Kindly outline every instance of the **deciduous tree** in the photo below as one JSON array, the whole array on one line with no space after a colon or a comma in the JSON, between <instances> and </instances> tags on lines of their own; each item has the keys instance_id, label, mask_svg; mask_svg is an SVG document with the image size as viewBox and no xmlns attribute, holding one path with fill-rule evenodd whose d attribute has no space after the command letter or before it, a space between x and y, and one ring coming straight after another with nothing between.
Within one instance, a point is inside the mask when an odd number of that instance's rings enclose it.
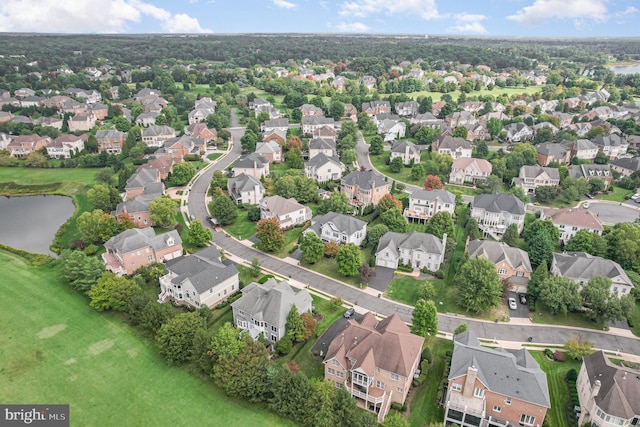
<instances>
[{"instance_id":1,"label":"deciduous tree","mask_svg":"<svg viewBox=\"0 0 640 427\"><path fill-rule=\"evenodd\" d=\"M438 330L437 310L435 304L432 300L419 299L416 303L415 307L413 311L412 319L411 332L414 334L424 337L428 335L435 335Z\"/></svg>"},{"instance_id":2,"label":"deciduous tree","mask_svg":"<svg viewBox=\"0 0 640 427\"><path fill-rule=\"evenodd\" d=\"M299 313L295 304L293 304L287 316L286 327L286 332L288 337L294 342L301 342L304 337L304 325Z\"/></svg>"},{"instance_id":3,"label":"deciduous tree","mask_svg":"<svg viewBox=\"0 0 640 427\"><path fill-rule=\"evenodd\" d=\"M566 314L570 311L577 311L581 306L581 298L578 289L578 285L571 279L560 276L553 276L547 278L539 287L539 298L541 302L551 310L554 314L559 313Z\"/></svg>"},{"instance_id":4,"label":"deciduous tree","mask_svg":"<svg viewBox=\"0 0 640 427\"><path fill-rule=\"evenodd\" d=\"M236 219L238 215L238 209L235 203L226 195L222 195L215 198L209 205L209 210L213 218L215 218L220 224L224 226L232 224Z\"/></svg>"},{"instance_id":5,"label":"deciduous tree","mask_svg":"<svg viewBox=\"0 0 640 427\"><path fill-rule=\"evenodd\" d=\"M124 277L119 277L110 272L105 272L97 281L95 285L90 289L88 293L90 300L90 306L99 311L108 310L112 309L123 312L125 310L127 303L132 296L141 292L140 288L135 282Z\"/></svg>"},{"instance_id":6,"label":"deciduous tree","mask_svg":"<svg viewBox=\"0 0 640 427\"><path fill-rule=\"evenodd\" d=\"M612 320L621 320L625 318L634 304L628 295L621 298L615 293L611 292L611 279L607 277L595 276L583 287L580 293L583 300L584 306L588 309L585 313L587 317L596 322L601 323Z\"/></svg>"},{"instance_id":7,"label":"deciduous tree","mask_svg":"<svg viewBox=\"0 0 640 427\"><path fill-rule=\"evenodd\" d=\"M347 197L344 192L331 192L329 199L323 199L319 204L317 212L319 215L323 215L329 212L341 213L346 214L352 212L353 208L349 204Z\"/></svg>"},{"instance_id":8,"label":"deciduous tree","mask_svg":"<svg viewBox=\"0 0 640 427\"><path fill-rule=\"evenodd\" d=\"M402 233L406 232L408 224L405 218L402 213L399 209L394 208L386 211L380 215L382 223L388 227L390 231Z\"/></svg>"},{"instance_id":9,"label":"deciduous tree","mask_svg":"<svg viewBox=\"0 0 640 427\"><path fill-rule=\"evenodd\" d=\"M202 318L195 313L181 313L170 319L166 323L161 326L156 335L156 340L159 352L165 359L169 365L178 365L188 361L192 358L194 351L194 340L199 330L204 328L204 322Z\"/></svg>"},{"instance_id":10,"label":"deciduous tree","mask_svg":"<svg viewBox=\"0 0 640 427\"><path fill-rule=\"evenodd\" d=\"M390 161L389 166L389 170L394 173L398 173L402 171L404 164L402 158L402 157L397 156L399 157L395 157Z\"/></svg>"},{"instance_id":11,"label":"deciduous tree","mask_svg":"<svg viewBox=\"0 0 640 427\"><path fill-rule=\"evenodd\" d=\"M450 213L443 211L441 211L434 214L427 222L425 229L426 232L435 236L442 239L445 233L449 236L453 236L454 227L455 227L453 219Z\"/></svg>"},{"instance_id":12,"label":"deciduous tree","mask_svg":"<svg viewBox=\"0 0 640 427\"><path fill-rule=\"evenodd\" d=\"M212 237L212 233L209 229L205 227L198 218L190 223L189 227L188 238L190 242L194 245L198 247L205 247L207 242L211 241Z\"/></svg>"},{"instance_id":13,"label":"deciduous tree","mask_svg":"<svg viewBox=\"0 0 640 427\"><path fill-rule=\"evenodd\" d=\"M383 196L380 200L378 204L378 209L380 213L383 213L390 209L395 209L402 210L402 202L397 199L396 197L389 193Z\"/></svg>"},{"instance_id":14,"label":"deciduous tree","mask_svg":"<svg viewBox=\"0 0 640 427\"><path fill-rule=\"evenodd\" d=\"M87 256L83 251L76 251L64 250L58 260L61 266L61 272L63 277L77 290L83 292L88 292L101 276L104 272L104 263L100 258Z\"/></svg>"},{"instance_id":15,"label":"deciduous tree","mask_svg":"<svg viewBox=\"0 0 640 427\"><path fill-rule=\"evenodd\" d=\"M361 264L360 257L360 252L359 247L352 243L341 245L336 255L337 271L344 276L354 276L358 274L358 270Z\"/></svg>"},{"instance_id":16,"label":"deciduous tree","mask_svg":"<svg viewBox=\"0 0 640 427\"><path fill-rule=\"evenodd\" d=\"M386 225L382 224L377 224L367 228L366 244L375 248L377 246L380 239L383 235L389 231L389 229Z\"/></svg>"},{"instance_id":17,"label":"deciduous tree","mask_svg":"<svg viewBox=\"0 0 640 427\"><path fill-rule=\"evenodd\" d=\"M594 352L593 347L593 343L589 341L582 341L576 338L571 338L565 342L564 347L567 356L575 360L579 360L583 357L588 355Z\"/></svg>"},{"instance_id":18,"label":"deciduous tree","mask_svg":"<svg viewBox=\"0 0 640 427\"><path fill-rule=\"evenodd\" d=\"M184 186L195 176L196 170L194 166L191 162L184 162L184 161L174 165L173 170L170 175L169 180L170 183L175 186Z\"/></svg>"},{"instance_id":19,"label":"deciduous tree","mask_svg":"<svg viewBox=\"0 0 640 427\"><path fill-rule=\"evenodd\" d=\"M443 189L443 184L439 176L435 175L428 175L424 182L424 189L427 190Z\"/></svg>"},{"instance_id":20,"label":"deciduous tree","mask_svg":"<svg viewBox=\"0 0 640 427\"><path fill-rule=\"evenodd\" d=\"M383 150L384 142L381 136L377 135L373 137L372 137L370 142L369 153L373 155L377 155L382 154Z\"/></svg>"},{"instance_id":21,"label":"deciduous tree","mask_svg":"<svg viewBox=\"0 0 640 427\"><path fill-rule=\"evenodd\" d=\"M314 232L309 232L302 235L299 246L300 250L302 253L302 260L308 263L313 264L321 259L324 255L324 243Z\"/></svg>"},{"instance_id":22,"label":"deciduous tree","mask_svg":"<svg viewBox=\"0 0 640 427\"><path fill-rule=\"evenodd\" d=\"M284 237L278 220L275 216L271 218L268 218L258 221L256 228L256 235L260 241L257 245L261 250L269 252L275 252L281 249L284 245Z\"/></svg>"},{"instance_id":23,"label":"deciduous tree","mask_svg":"<svg viewBox=\"0 0 640 427\"><path fill-rule=\"evenodd\" d=\"M508 226L503 235L502 240L505 243L510 246L516 246L517 240L519 236L517 224L513 223Z\"/></svg>"},{"instance_id":24,"label":"deciduous tree","mask_svg":"<svg viewBox=\"0 0 640 427\"><path fill-rule=\"evenodd\" d=\"M178 206L178 202L172 199L168 196L160 196L153 199L149 204L150 218L154 225L163 228L168 228L176 224L176 213Z\"/></svg>"},{"instance_id":25,"label":"deciduous tree","mask_svg":"<svg viewBox=\"0 0 640 427\"><path fill-rule=\"evenodd\" d=\"M493 263L487 259L478 257L468 259L460 268L455 277L455 282L459 290L460 305L467 308L467 310L475 312L480 312L488 310L500 303L502 292L502 286L500 278Z\"/></svg>"}]
</instances>

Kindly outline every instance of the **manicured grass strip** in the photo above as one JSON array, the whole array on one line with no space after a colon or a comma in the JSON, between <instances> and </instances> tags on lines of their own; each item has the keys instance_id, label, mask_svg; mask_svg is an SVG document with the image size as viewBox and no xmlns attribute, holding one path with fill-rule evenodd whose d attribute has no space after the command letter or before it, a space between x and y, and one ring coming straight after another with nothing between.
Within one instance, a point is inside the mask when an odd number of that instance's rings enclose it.
<instances>
[{"instance_id":1,"label":"manicured grass strip","mask_svg":"<svg viewBox=\"0 0 640 427\"><path fill-rule=\"evenodd\" d=\"M562 325L570 327L576 327L602 330L604 324L593 322L580 313L569 313L565 315L561 314L552 314L548 308L539 301L536 301L535 308L536 308L535 312L531 311L530 316L534 323L556 325Z\"/></svg>"},{"instance_id":2,"label":"manicured grass strip","mask_svg":"<svg viewBox=\"0 0 640 427\"><path fill-rule=\"evenodd\" d=\"M256 224L248 220L247 216L248 212L246 209L239 209L238 212L238 216L234 223L228 226L224 227L227 232L233 236L240 239L247 239L255 235L256 229Z\"/></svg>"},{"instance_id":3,"label":"manicured grass strip","mask_svg":"<svg viewBox=\"0 0 640 427\"><path fill-rule=\"evenodd\" d=\"M229 398L209 381L192 376L184 369L168 367L157 353L152 342L143 340L128 326L112 315L97 312L89 307L87 299L63 283L57 270L49 266L34 267L26 264L18 257L0 250L0 290L4 296L0 300L0 310L3 320L0 325L0 402L30 402L69 403L71 411L71 425L128 426L218 425L239 426L255 425L290 426L295 425L279 418L259 405Z\"/></svg>"},{"instance_id":4,"label":"manicured grass strip","mask_svg":"<svg viewBox=\"0 0 640 427\"><path fill-rule=\"evenodd\" d=\"M538 351L531 351L532 356L538 361L542 370L547 374L547 378L551 402L551 407L547 412L545 420L545 424L549 426L562 426L567 425L565 410L565 406L569 400L568 388L565 381L566 374L572 367L578 372L580 369L580 362L575 361L568 359L564 362L548 361L543 353Z\"/></svg>"},{"instance_id":5,"label":"manicured grass strip","mask_svg":"<svg viewBox=\"0 0 640 427\"><path fill-rule=\"evenodd\" d=\"M624 189L620 187L614 186L610 186L610 192L602 194L597 194L594 198L601 200L606 200L610 201L623 202L630 198L634 195L635 191L631 190Z\"/></svg>"},{"instance_id":6,"label":"manicured grass strip","mask_svg":"<svg viewBox=\"0 0 640 427\"><path fill-rule=\"evenodd\" d=\"M284 245L282 249L273 254L280 258L284 258L288 256L292 248L297 245L298 240L302 233L303 229L301 228L294 228L284 233Z\"/></svg>"},{"instance_id":7,"label":"manicured grass strip","mask_svg":"<svg viewBox=\"0 0 640 427\"><path fill-rule=\"evenodd\" d=\"M210 153L212 154L208 154L207 157L209 160L213 161L217 159L222 156L223 153Z\"/></svg>"}]
</instances>

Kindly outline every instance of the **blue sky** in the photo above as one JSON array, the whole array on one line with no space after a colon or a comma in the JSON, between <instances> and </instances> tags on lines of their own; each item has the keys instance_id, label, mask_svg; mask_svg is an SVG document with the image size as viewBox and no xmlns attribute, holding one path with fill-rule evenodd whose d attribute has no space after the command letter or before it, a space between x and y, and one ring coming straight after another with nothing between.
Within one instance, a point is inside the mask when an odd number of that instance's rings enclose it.
<instances>
[{"instance_id":1,"label":"blue sky","mask_svg":"<svg viewBox=\"0 0 640 427\"><path fill-rule=\"evenodd\" d=\"M461 34L469 35L613 37L618 36L640 36L640 2L636 0L1 0L0 5L0 32L123 33L279 33L283 32L314 33Z\"/></svg>"}]
</instances>

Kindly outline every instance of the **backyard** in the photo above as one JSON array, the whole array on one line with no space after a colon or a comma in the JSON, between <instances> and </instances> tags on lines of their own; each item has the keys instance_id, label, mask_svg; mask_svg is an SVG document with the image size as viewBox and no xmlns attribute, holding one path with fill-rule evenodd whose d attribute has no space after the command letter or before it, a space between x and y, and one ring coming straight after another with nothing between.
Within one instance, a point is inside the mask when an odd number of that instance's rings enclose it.
<instances>
[{"instance_id":1,"label":"backyard","mask_svg":"<svg viewBox=\"0 0 640 427\"><path fill-rule=\"evenodd\" d=\"M99 313L89 307L86 298L63 283L56 268L49 266L31 267L20 257L0 250L0 267L3 272L0 287L3 293L0 306L4 321L1 328L0 341L0 401L69 403L71 407L72 425L152 425L165 426L208 423L212 424L289 426L293 424L274 415L259 405L230 398L209 382L192 376L183 369L168 367L156 351L152 343L144 341L128 326L110 314Z\"/></svg>"}]
</instances>

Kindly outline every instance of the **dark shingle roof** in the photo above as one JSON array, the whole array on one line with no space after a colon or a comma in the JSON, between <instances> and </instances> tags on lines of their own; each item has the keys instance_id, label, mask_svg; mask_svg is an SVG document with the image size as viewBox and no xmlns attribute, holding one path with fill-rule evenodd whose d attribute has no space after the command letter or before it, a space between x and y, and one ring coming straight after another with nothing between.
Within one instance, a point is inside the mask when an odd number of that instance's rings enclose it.
<instances>
[{"instance_id":1,"label":"dark shingle roof","mask_svg":"<svg viewBox=\"0 0 640 427\"><path fill-rule=\"evenodd\" d=\"M363 189L370 189L374 186L376 187L380 187L388 185L383 176L376 173L372 171L355 171L342 178L342 182L346 184L351 186L356 185Z\"/></svg>"},{"instance_id":2,"label":"dark shingle roof","mask_svg":"<svg viewBox=\"0 0 640 427\"><path fill-rule=\"evenodd\" d=\"M172 283L177 284L183 283L189 280L198 293L202 293L233 276L239 274L235 264L223 264L221 261L221 256L219 252L215 247L211 246L189 256L183 256L167 261L167 270L177 275L176 277L172 279Z\"/></svg>"},{"instance_id":3,"label":"dark shingle roof","mask_svg":"<svg viewBox=\"0 0 640 427\"><path fill-rule=\"evenodd\" d=\"M475 208L480 208L490 212L507 212L518 215L524 215L525 212L524 203L512 194L498 193L496 194L482 194L474 197L472 205Z\"/></svg>"}]
</instances>

